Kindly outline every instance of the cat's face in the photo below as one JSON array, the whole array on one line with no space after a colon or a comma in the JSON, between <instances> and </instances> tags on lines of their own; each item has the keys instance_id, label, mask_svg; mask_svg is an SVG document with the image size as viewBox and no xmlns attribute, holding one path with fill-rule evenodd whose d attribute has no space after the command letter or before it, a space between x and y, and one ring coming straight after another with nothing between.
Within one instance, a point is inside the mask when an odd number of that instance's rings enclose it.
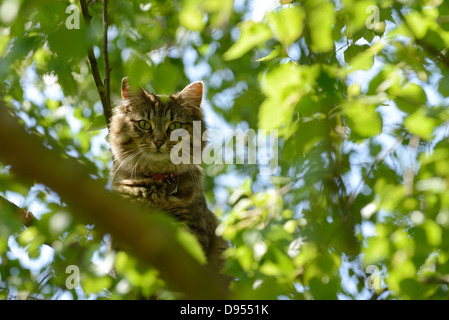
<instances>
[{"instance_id":1,"label":"cat's face","mask_svg":"<svg viewBox=\"0 0 449 320\"><path fill-rule=\"evenodd\" d=\"M204 85L200 82L194 82L178 93L170 96L161 96L152 94L142 89L131 92L126 77L122 81L122 101L120 106L116 108L110 122L110 143L114 161L125 170L134 170L137 176L138 171L155 172L166 172L179 171L170 160L170 153L179 140L171 141L170 136L175 129L184 129L189 132L191 144L193 140L193 121L203 121L203 115L200 107ZM202 131L204 130L204 125L201 125Z\"/></svg>"}]
</instances>

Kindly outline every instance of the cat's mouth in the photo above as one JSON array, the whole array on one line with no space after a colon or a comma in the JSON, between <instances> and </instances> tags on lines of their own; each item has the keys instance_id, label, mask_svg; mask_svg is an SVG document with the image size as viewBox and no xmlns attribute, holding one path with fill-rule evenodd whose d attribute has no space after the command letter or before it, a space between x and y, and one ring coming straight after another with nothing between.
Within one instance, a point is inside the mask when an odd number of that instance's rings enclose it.
<instances>
[{"instance_id":1,"label":"cat's mouth","mask_svg":"<svg viewBox=\"0 0 449 320\"><path fill-rule=\"evenodd\" d=\"M151 153L151 155L152 159L159 160L165 159L167 158L167 154L158 150L159 151L155 151Z\"/></svg>"},{"instance_id":2,"label":"cat's mouth","mask_svg":"<svg viewBox=\"0 0 449 320\"><path fill-rule=\"evenodd\" d=\"M149 160L157 160L155 161L167 160L169 157L169 153L166 152L166 150L160 149L152 149L147 152L147 153Z\"/></svg>"}]
</instances>

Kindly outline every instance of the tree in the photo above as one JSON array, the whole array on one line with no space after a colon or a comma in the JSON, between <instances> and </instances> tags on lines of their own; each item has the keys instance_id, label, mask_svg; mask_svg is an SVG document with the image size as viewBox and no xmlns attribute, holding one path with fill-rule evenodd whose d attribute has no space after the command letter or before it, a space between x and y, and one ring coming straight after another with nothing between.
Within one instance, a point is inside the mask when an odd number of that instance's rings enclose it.
<instances>
[{"instance_id":1,"label":"tree","mask_svg":"<svg viewBox=\"0 0 449 320\"><path fill-rule=\"evenodd\" d=\"M449 5L441 1L333 1L329 0L277 1L260 17L250 9L262 2L222 0L149 1L146 5L135 1L45 1L6 1L0 8L0 77L1 83L0 170L0 293L3 298L20 297L81 299L87 297L121 299L147 298L155 294L162 298L178 298L184 294L192 298L299 299L377 298L387 299L448 299L449 272L449 209L447 119L449 22ZM207 89L203 106L212 129L259 129L277 133L276 143L256 143L259 151L275 147L268 157L279 157L273 168L267 169L259 152L256 163L240 162L236 151L230 160L204 165L206 198L221 221L218 231L231 243L224 273L234 278L228 293L221 278L199 263L196 243L176 224L158 216L144 216L107 190L109 159L106 123L119 96L121 77L128 76L138 85L161 94L172 94L194 80L203 80ZM113 254L105 249L109 232L130 246ZM101 262L115 261L116 279L97 270ZM247 137L248 144L242 154L248 157L251 145L266 131L257 131L257 137ZM72 270L80 272L78 287L71 281ZM186 274L176 272L181 264Z\"/></svg>"}]
</instances>

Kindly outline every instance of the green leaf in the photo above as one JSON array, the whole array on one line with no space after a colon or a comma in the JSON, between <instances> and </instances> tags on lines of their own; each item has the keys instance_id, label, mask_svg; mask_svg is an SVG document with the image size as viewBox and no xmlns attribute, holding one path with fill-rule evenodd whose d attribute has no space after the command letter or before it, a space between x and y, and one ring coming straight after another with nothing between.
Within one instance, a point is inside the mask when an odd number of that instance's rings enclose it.
<instances>
[{"instance_id":1,"label":"green leaf","mask_svg":"<svg viewBox=\"0 0 449 320\"><path fill-rule=\"evenodd\" d=\"M363 249L363 264L367 266L368 265L377 264L383 260L383 259L387 258L390 252L390 244L388 239L379 237L368 237L366 248Z\"/></svg>"},{"instance_id":2,"label":"green leaf","mask_svg":"<svg viewBox=\"0 0 449 320\"><path fill-rule=\"evenodd\" d=\"M430 246L437 247L441 245L442 237L442 232L443 234L441 227L436 223L433 220L427 219L423 225L422 226L424 229L426 233L427 239L427 241Z\"/></svg>"},{"instance_id":3,"label":"green leaf","mask_svg":"<svg viewBox=\"0 0 449 320\"><path fill-rule=\"evenodd\" d=\"M134 83L138 86L145 87L149 83L152 78L152 71L145 59L141 57L136 54L132 54L130 58L126 61L124 74L131 79L132 83Z\"/></svg>"},{"instance_id":4,"label":"green leaf","mask_svg":"<svg viewBox=\"0 0 449 320\"><path fill-rule=\"evenodd\" d=\"M263 93L270 98L276 99L280 102L292 96L299 96L299 92L300 87L303 83L301 77L303 72L310 73L314 72L304 67L299 67L290 63L286 63L269 70L261 79L261 88Z\"/></svg>"},{"instance_id":5,"label":"green leaf","mask_svg":"<svg viewBox=\"0 0 449 320\"><path fill-rule=\"evenodd\" d=\"M358 70L358 69L365 70L369 70L374 63L374 58L375 54L372 48L367 44L359 46L359 45L352 44L344 53L345 61L349 64L351 68Z\"/></svg>"},{"instance_id":6,"label":"green leaf","mask_svg":"<svg viewBox=\"0 0 449 320\"><path fill-rule=\"evenodd\" d=\"M431 138L434 128L437 124L437 120L426 116L426 109L421 108L409 116L404 120L404 124L407 129L412 133L426 140L428 140Z\"/></svg>"},{"instance_id":7,"label":"green leaf","mask_svg":"<svg viewBox=\"0 0 449 320\"><path fill-rule=\"evenodd\" d=\"M48 35L48 41L50 48L52 52L56 53L57 57L61 59L66 61L73 60L77 61L86 55L87 45L84 28L76 29L67 29L64 24L57 29L53 32Z\"/></svg>"},{"instance_id":8,"label":"green leaf","mask_svg":"<svg viewBox=\"0 0 449 320\"><path fill-rule=\"evenodd\" d=\"M346 28L344 32L350 39L357 41L360 36L357 36L359 31L361 30L364 32L360 35L370 34L372 32L366 28L367 22L374 23L375 14L371 9L370 11L370 6L375 5L379 11L379 8L374 0L359 0L355 1L349 0L344 1L345 4L342 10L345 14L345 20Z\"/></svg>"},{"instance_id":9,"label":"green leaf","mask_svg":"<svg viewBox=\"0 0 449 320\"><path fill-rule=\"evenodd\" d=\"M294 108L301 96L300 86L302 85L301 78L301 71L299 67L290 63L285 63L271 70L261 78L262 91L269 97L259 106L259 119L258 126L262 129L274 129L282 127L285 124L290 121ZM305 69L307 73L312 70Z\"/></svg>"},{"instance_id":10,"label":"green leaf","mask_svg":"<svg viewBox=\"0 0 449 320\"><path fill-rule=\"evenodd\" d=\"M110 276L96 277L93 276L88 274L82 274L81 279L81 284L83 288L87 294L96 294L105 289L108 289L112 283L112 279Z\"/></svg>"},{"instance_id":11,"label":"green leaf","mask_svg":"<svg viewBox=\"0 0 449 320\"><path fill-rule=\"evenodd\" d=\"M202 3L209 13L210 25L214 28L219 28L223 27L227 23L228 23L233 10L233 0L209 0Z\"/></svg>"},{"instance_id":12,"label":"green leaf","mask_svg":"<svg viewBox=\"0 0 449 320\"><path fill-rule=\"evenodd\" d=\"M446 97L449 96L449 75L445 74L447 75L443 75L442 79L440 80L439 87L439 91L442 95Z\"/></svg>"},{"instance_id":13,"label":"green leaf","mask_svg":"<svg viewBox=\"0 0 449 320\"><path fill-rule=\"evenodd\" d=\"M407 22L407 27L411 29L416 38L419 39L423 38L425 36L430 25L430 21L428 17L424 17L421 13L417 12L411 12L411 13L405 16L406 24Z\"/></svg>"},{"instance_id":14,"label":"green leaf","mask_svg":"<svg viewBox=\"0 0 449 320\"><path fill-rule=\"evenodd\" d=\"M272 37L272 32L270 28L266 25L262 23L258 23L251 21L246 21L240 24L241 33L240 37L223 55L223 60L233 60L239 58L249 51L253 48L265 42Z\"/></svg>"},{"instance_id":15,"label":"green leaf","mask_svg":"<svg viewBox=\"0 0 449 320\"><path fill-rule=\"evenodd\" d=\"M176 91L179 78L179 72L177 68L167 60L162 63L158 65L154 68L153 74L157 75L157 81L153 81L153 86L155 90L158 94L170 94Z\"/></svg>"},{"instance_id":16,"label":"green leaf","mask_svg":"<svg viewBox=\"0 0 449 320\"><path fill-rule=\"evenodd\" d=\"M204 20L204 16L201 3L199 0L188 0L183 2L184 4L179 15L179 21L184 27L193 31L202 31L206 24Z\"/></svg>"},{"instance_id":17,"label":"green leaf","mask_svg":"<svg viewBox=\"0 0 449 320\"><path fill-rule=\"evenodd\" d=\"M195 236L183 229L179 228L176 233L177 239L192 256L198 261L203 264L206 263L206 258L202 249Z\"/></svg>"},{"instance_id":18,"label":"green leaf","mask_svg":"<svg viewBox=\"0 0 449 320\"><path fill-rule=\"evenodd\" d=\"M425 93L423 89L418 85L414 83L409 83L404 86L394 85L389 89L389 93L394 97L395 97L395 101L398 108L402 111L409 113L415 112L417 108L427 103L427 98Z\"/></svg>"},{"instance_id":19,"label":"green leaf","mask_svg":"<svg viewBox=\"0 0 449 320\"><path fill-rule=\"evenodd\" d=\"M403 297L407 299L418 300L426 299L437 290L437 286L435 285L423 283L420 282L415 279L405 279L400 282L400 290Z\"/></svg>"},{"instance_id":20,"label":"green leaf","mask_svg":"<svg viewBox=\"0 0 449 320\"><path fill-rule=\"evenodd\" d=\"M330 279L326 275L320 279L318 278L312 278L310 281L310 291L313 296L315 300L337 300L337 293L339 292L341 279L334 277Z\"/></svg>"},{"instance_id":21,"label":"green leaf","mask_svg":"<svg viewBox=\"0 0 449 320\"><path fill-rule=\"evenodd\" d=\"M315 52L326 52L334 48L333 33L333 26L335 22L335 17L334 13L335 9L332 2L324 0L318 1L307 1L306 9L307 11L307 22L311 38L311 50Z\"/></svg>"},{"instance_id":22,"label":"green leaf","mask_svg":"<svg viewBox=\"0 0 449 320\"><path fill-rule=\"evenodd\" d=\"M300 123L299 126L298 131L295 136L294 140L288 142L294 144L292 146L297 154L307 154L312 148L315 145L320 141L324 139L328 133L328 130L326 126L325 122L315 119L310 121Z\"/></svg>"},{"instance_id":23,"label":"green leaf","mask_svg":"<svg viewBox=\"0 0 449 320\"><path fill-rule=\"evenodd\" d=\"M259 120L258 127L261 129L278 129L290 119L294 110L293 105L285 103L281 103L277 100L273 99L266 99L259 108Z\"/></svg>"},{"instance_id":24,"label":"green leaf","mask_svg":"<svg viewBox=\"0 0 449 320\"><path fill-rule=\"evenodd\" d=\"M305 16L304 10L299 6L291 6L272 13L268 17L268 21L269 25L273 28L275 37L282 43L287 46L291 44L299 38L302 34L304 26L303 24Z\"/></svg>"},{"instance_id":25,"label":"green leaf","mask_svg":"<svg viewBox=\"0 0 449 320\"><path fill-rule=\"evenodd\" d=\"M382 129L382 121L381 117L375 110L375 106L370 105L366 105L356 101L354 101L343 105L344 114L346 115L346 119L353 135L354 133L356 137L363 137L361 138L371 137L381 133Z\"/></svg>"},{"instance_id":26,"label":"green leaf","mask_svg":"<svg viewBox=\"0 0 449 320\"><path fill-rule=\"evenodd\" d=\"M271 52L270 54L266 56L256 60L258 62L271 60L277 57L281 54L282 48L282 46L281 45L277 45Z\"/></svg>"},{"instance_id":27,"label":"green leaf","mask_svg":"<svg viewBox=\"0 0 449 320\"><path fill-rule=\"evenodd\" d=\"M90 124L86 130L89 131L96 131L101 130L107 127L106 121L104 115L97 115L94 119Z\"/></svg>"}]
</instances>

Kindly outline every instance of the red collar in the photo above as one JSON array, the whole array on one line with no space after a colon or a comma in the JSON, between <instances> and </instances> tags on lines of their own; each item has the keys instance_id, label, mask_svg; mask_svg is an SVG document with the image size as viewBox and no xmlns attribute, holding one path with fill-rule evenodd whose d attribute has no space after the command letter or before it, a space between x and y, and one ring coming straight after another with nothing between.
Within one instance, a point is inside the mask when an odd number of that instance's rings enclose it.
<instances>
[{"instance_id":1,"label":"red collar","mask_svg":"<svg viewBox=\"0 0 449 320\"><path fill-rule=\"evenodd\" d=\"M175 178L179 174L171 172L173 173L151 173L150 175L154 181L158 181L163 182L168 179L171 178L171 179Z\"/></svg>"}]
</instances>

